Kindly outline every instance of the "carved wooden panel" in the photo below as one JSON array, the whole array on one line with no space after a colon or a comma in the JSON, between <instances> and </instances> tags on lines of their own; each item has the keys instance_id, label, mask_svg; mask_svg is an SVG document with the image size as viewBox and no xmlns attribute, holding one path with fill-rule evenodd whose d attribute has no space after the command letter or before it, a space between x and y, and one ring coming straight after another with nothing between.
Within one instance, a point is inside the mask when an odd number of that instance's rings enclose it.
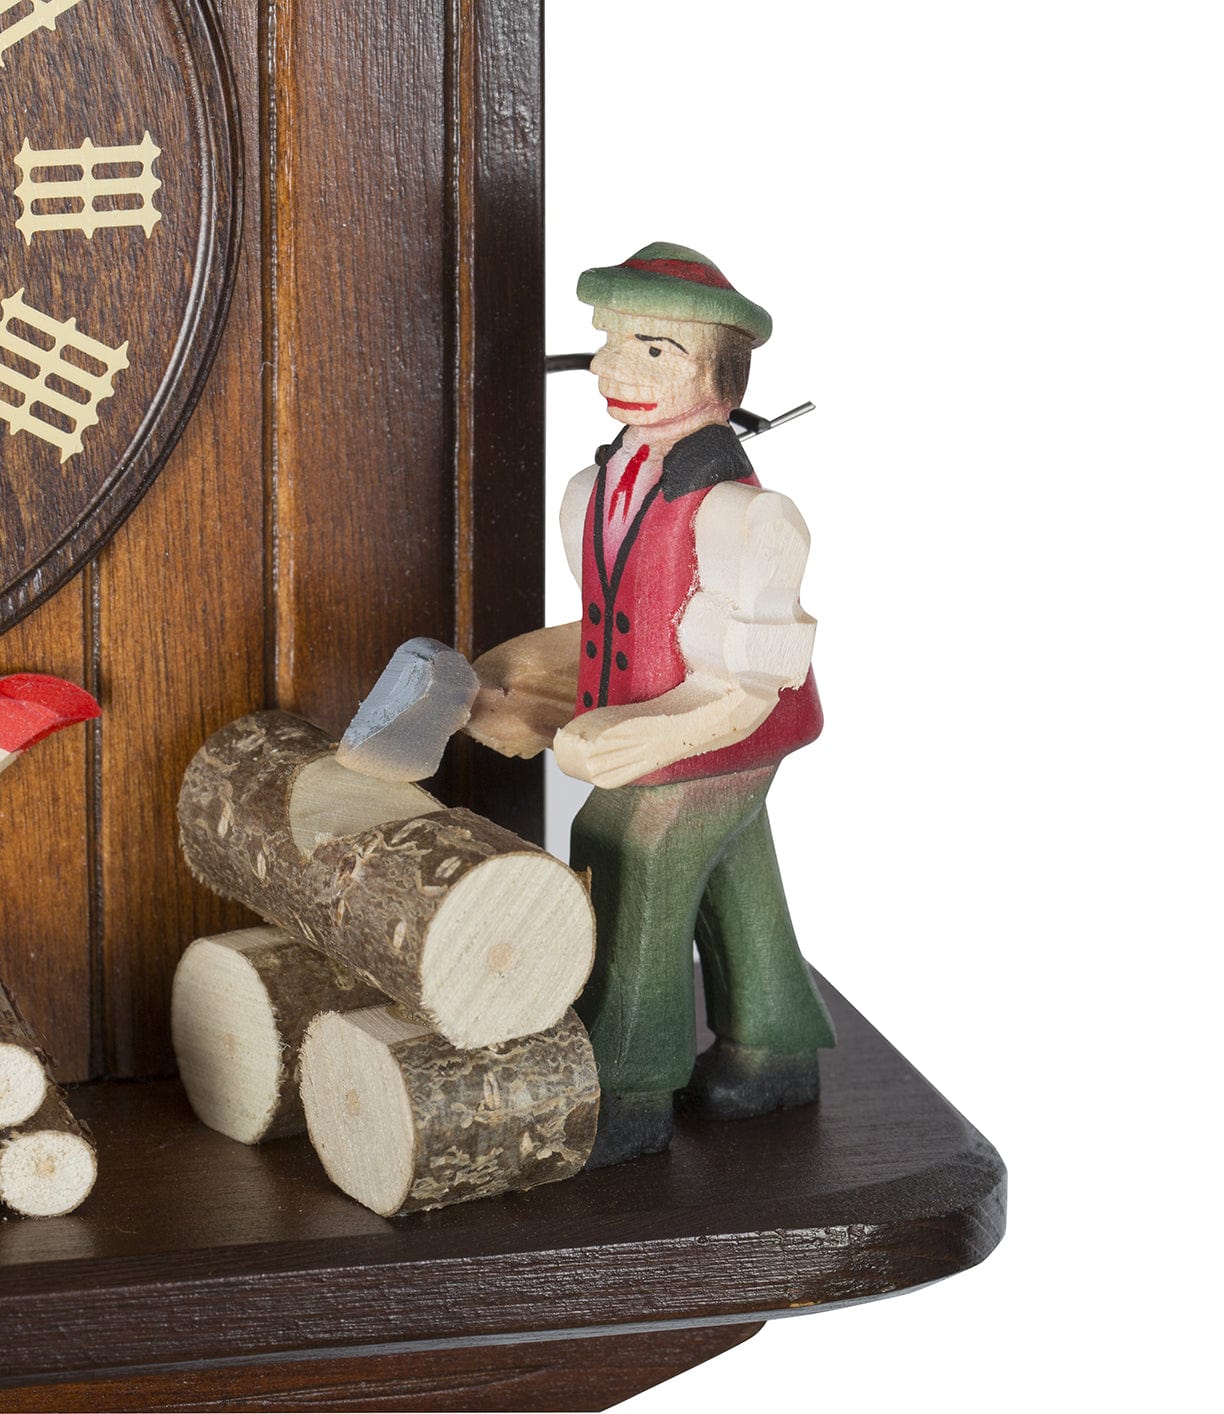
<instances>
[{"instance_id":1,"label":"carved wooden panel","mask_svg":"<svg viewBox=\"0 0 1224 1414\"><path fill-rule=\"evenodd\" d=\"M0 421L7 429L0 458L0 631L53 593L116 531L164 463L194 402L216 345L231 284L237 233L236 113L217 39L195 0L0 0Z\"/></svg>"},{"instance_id":2,"label":"carved wooden panel","mask_svg":"<svg viewBox=\"0 0 1224 1414\"><path fill-rule=\"evenodd\" d=\"M238 925L244 916L190 881L178 849L173 807L184 766L206 735L247 710L280 704L341 728L399 641L427 633L474 653L541 621L543 576L541 15L538 0L381 0L356 8L304 0L143 0L79 0L25 46L65 37L73 20L181 23L175 44L151 41L107 128L29 137L33 148L119 143L124 112L163 149L152 169L164 185L149 197L161 214L148 236L141 225L34 234L29 250L54 237L79 259L113 240L127 253L81 290L99 311L99 337L129 342L129 361L70 468L94 452L136 361L137 340L118 326L119 292L187 209L225 224L196 164L196 205L172 172L159 121L205 124L205 112L242 116L229 170L240 174L241 228L228 321L196 407L164 469L126 522L84 571L0 637L0 671L52 670L92 688L104 707L101 724L48 740L6 773L0 787L0 969L46 1034L66 1076L156 1074L169 1070L168 987L181 949L198 934ZM538 837L543 820L538 766L484 761L458 750L435 789ZM204 47L216 61L216 105L186 79L181 56ZM198 247L181 248L178 290L187 289ZM169 396L189 405L190 357ZM169 327L168 308L141 312L149 328ZM4 49L0 93L22 51ZM0 45L9 14L0 0Z\"/></svg>"}]
</instances>

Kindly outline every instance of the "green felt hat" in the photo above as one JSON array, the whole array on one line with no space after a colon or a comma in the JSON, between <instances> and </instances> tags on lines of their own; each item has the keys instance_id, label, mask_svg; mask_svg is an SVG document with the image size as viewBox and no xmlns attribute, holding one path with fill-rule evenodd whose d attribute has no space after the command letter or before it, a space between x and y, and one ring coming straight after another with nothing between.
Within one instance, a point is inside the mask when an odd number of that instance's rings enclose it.
<instances>
[{"instance_id":1,"label":"green felt hat","mask_svg":"<svg viewBox=\"0 0 1224 1414\"><path fill-rule=\"evenodd\" d=\"M658 241L643 248L621 265L584 270L577 284L577 298L586 303L620 312L731 326L750 336L754 348L767 341L772 331L772 321L768 312L739 293L707 257L689 248Z\"/></svg>"}]
</instances>

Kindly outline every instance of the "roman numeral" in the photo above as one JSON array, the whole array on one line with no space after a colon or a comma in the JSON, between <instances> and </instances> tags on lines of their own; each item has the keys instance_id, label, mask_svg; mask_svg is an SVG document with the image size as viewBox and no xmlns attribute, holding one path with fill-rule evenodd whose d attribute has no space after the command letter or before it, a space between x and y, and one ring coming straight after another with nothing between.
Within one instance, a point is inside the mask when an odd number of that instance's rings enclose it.
<instances>
[{"instance_id":1,"label":"roman numeral","mask_svg":"<svg viewBox=\"0 0 1224 1414\"><path fill-rule=\"evenodd\" d=\"M80 230L90 239L97 228L141 227L148 239L161 217L152 200L162 184L151 168L161 153L146 130L140 145L97 147L87 137L78 149L33 150L27 137L14 160L23 178L14 193L23 203L23 213L15 223L29 246L36 232ZM126 175L97 176L99 169L128 167ZM58 169L79 174L73 177L48 178L47 173Z\"/></svg>"},{"instance_id":2,"label":"roman numeral","mask_svg":"<svg viewBox=\"0 0 1224 1414\"><path fill-rule=\"evenodd\" d=\"M128 366L126 341L118 350L78 332L75 318L60 322L24 303L24 288L0 304L0 420L7 422L11 436L24 431L59 449L61 465L82 450L82 433L98 423L98 404L113 395L113 378Z\"/></svg>"},{"instance_id":3,"label":"roman numeral","mask_svg":"<svg viewBox=\"0 0 1224 1414\"><path fill-rule=\"evenodd\" d=\"M81 0L0 0L0 68L5 67L4 53L41 28L55 31L57 17L75 6ZM24 12L15 19L6 20L6 16L20 7Z\"/></svg>"}]
</instances>

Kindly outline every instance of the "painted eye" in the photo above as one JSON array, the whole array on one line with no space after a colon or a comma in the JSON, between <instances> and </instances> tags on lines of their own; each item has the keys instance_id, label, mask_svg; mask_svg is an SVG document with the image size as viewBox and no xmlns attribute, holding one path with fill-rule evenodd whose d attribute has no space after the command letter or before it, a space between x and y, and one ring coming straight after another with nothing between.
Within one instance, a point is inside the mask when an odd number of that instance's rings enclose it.
<instances>
[{"instance_id":1,"label":"painted eye","mask_svg":"<svg viewBox=\"0 0 1224 1414\"><path fill-rule=\"evenodd\" d=\"M656 358L660 357L662 351L660 347L651 345L649 349L649 354L652 358Z\"/></svg>"}]
</instances>

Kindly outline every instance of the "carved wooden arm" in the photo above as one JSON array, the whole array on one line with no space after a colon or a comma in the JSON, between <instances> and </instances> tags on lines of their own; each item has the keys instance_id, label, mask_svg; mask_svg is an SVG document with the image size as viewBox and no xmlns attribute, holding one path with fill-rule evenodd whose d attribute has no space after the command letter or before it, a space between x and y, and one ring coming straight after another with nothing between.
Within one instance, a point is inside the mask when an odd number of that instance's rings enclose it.
<instances>
[{"instance_id":1,"label":"carved wooden arm","mask_svg":"<svg viewBox=\"0 0 1224 1414\"><path fill-rule=\"evenodd\" d=\"M557 731L573 718L576 697L581 625L577 622L536 630L507 641L479 657L473 665L481 685L465 730L471 736L505 756L532 757L551 744Z\"/></svg>"}]
</instances>

